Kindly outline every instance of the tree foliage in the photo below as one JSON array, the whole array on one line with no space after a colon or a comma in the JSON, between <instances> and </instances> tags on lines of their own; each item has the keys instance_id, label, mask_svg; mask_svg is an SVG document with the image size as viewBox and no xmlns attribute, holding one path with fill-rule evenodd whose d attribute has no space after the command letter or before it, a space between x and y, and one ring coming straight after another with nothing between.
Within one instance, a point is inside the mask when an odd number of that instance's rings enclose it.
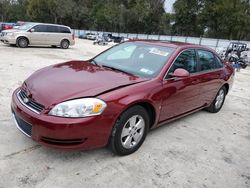
<instances>
[{"instance_id":1,"label":"tree foliage","mask_svg":"<svg viewBox=\"0 0 250 188\"><path fill-rule=\"evenodd\" d=\"M152 34L160 34L188 36L201 36L217 38L223 38L241 40L250 40L250 4L249 0L176 0L173 8L174 14L165 13L164 6L169 0L66 0L0 0L0 19L3 21L28 21L65 24L71 26L72 28L119 32L145 33Z\"/></svg>"}]
</instances>

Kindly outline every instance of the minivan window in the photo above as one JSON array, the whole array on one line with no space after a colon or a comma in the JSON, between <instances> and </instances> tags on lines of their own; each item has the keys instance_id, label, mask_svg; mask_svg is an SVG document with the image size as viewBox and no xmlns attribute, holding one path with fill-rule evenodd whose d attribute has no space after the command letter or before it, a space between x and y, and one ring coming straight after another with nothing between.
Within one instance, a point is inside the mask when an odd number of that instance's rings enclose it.
<instances>
[{"instance_id":1,"label":"minivan window","mask_svg":"<svg viewBox=\"0 0 250 188\"><path fill-rule=\"evenodd\" d=\"M58 27L60 32L63 33L71 33L70 29L66 27Z\"/></svg>"},{"instance_id":2,"label":"minivan window","mask_svg":"<svg viewBox=\"0 0 250 188\"><path fill-rule=\"evenodd\" d=\"M47 25L47 32L54 33L58 33L59 31L57 30L59 30L57 26L49 25Z\"/></svg>"},{"instance_id":3,"label":"minivan window","mask_svg":"<svg viewBox=\"0 0 250 188\"><path fill-rule=\"evenodd\" d=\"M216 67L215 64L215 59L213 53L208 51L202 50L197 50L199 59L200 67L201 71L205 71L213 69Z\"/></svg>"},{"instance_id":4,"label":"minivan window","mask_svg":"<svg viewBox=\"0 0 250 188\"><path fill-rule=\"evenodd\" d=\"M45 25L37 25L32 28L33 30L34 28L34 32L47 32L47 26Z\"/></svg>"},{"instance_id":5,"label":"minivan window","mask_svg":"<svg viewBox=\"0 0 250 188\"><path fill-rule=\"evenodd\" d=\"M166 78L167 79L172 77L171 74L172 73L177 69L180 68L187 70L189 73L193 73L197 72L197 66L196 55L195 50L186 50L180 54L172 65L170 69Z\"/></svg>"}]
</instances>

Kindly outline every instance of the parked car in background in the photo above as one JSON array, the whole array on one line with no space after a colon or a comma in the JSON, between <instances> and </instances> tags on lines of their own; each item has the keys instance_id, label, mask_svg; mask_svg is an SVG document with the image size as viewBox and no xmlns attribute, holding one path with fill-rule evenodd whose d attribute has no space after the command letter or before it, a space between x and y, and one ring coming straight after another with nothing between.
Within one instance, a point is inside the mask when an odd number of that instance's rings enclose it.
<instances>
[{"instance_id":1,"label":"parked car in background","mask_svg":"<svg viewBox=\"0 0 250 188\"><path fill-rule=\"evenodd\" d=\"M74 35L70 28L66 26L62 25L51 24L37 23L28 23L18 27L17 29L13 29L4 31L1 32L1 38L0 38L3 43L8 44L15 45L21 48L25 48L29 46L30 45L40 45L59 46L63 49L67 49L70 45L74 45L75 44Z\"/></svg>"},{"instance_id":2,"label":"parked car in background","mask_svg":"<svg viewBox=\"0 0 250 188\"><path fill-rule=\"evenodd\" d=\"M4 30L8 30L13 28L15 24L16 23L7 23L3 22L1 23L0 24L0 32Z\"/></svg>"},{"instance_id":3,"label":"parked car in background","mask_svg":"<svg viewBox=\"0 0 250 188\"><path fill-rule=\"evenodd\" d=\"M19 130L32 139L43 145L63 149L91 149L108 145L114 153L121 155L127 155L136 151L143 143L149 129L155 128L199 110L205 109L213 114L219 112L232 85L234 77L234 71L231 65L223 62L215 51L202 46L183 43L170 43L158 41L130 41L115 46L87 61L71 61L47 67L40 70L31 75L13 94L11 107L16 124Z\"/></svg>"},{"instance_id":4,"label":"parked car in background","mask_svg":"<svg viewBox=\"0 0 250 188\"><path fill-rule=\"evenodd\" d=\"M91 33L87 33L86 35L86 39L91 40L95 40L97 36L96 34Z\"/></svg>"}]
</instances>

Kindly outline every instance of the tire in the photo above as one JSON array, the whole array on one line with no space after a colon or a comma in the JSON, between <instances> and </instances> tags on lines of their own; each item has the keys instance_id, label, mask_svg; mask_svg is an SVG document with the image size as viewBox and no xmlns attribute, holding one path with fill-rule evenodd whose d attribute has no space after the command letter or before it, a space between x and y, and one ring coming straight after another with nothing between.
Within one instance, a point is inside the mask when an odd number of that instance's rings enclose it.
<instances>
[{"instance_id":1,"label":"tire","mask_svg":"<svg viewBox=\"0 0 250 188\"><path fill-rule=\"evenodd\" d=\"M138 150L143 143L146 137L149 127L149 121L150 123L149 117L147 112L143 107L139 106L133 106L127 110L120 116L116 122L112 131L111 138L110 137L109 147L112 151L114 153L121 156L131 154Z\"/></svg>"},{"instance_id":2,"label":"tire","mask_svg":"<svg viewBox=\"0 0 250 188\"><path fill-rule=\"evenodd\" d=\"M21 48L27 48L29 43L28 39L24 37L19 37L21 38L18 38L17 42L17 46Z\"/></svg>"},{"instance_id":3,"label":"tire","mask_svg":"<svg viewBox=\"0 0 250 188\"><path fill-rule=\"evenodd\" d=\"M69 41L64 39L64 40L61 41L60 47L63 49L68 49L69 47Z\"/></svg>"},{"instance_id":4,"label":"tire","mask_svg":"<svg viewBox=\"0 0 250 188\"><path fill-rule=\"evenodd\" d=\"M224 85L218 92L214 100L208 108L206 108L207 111L212 113L216 113L220 111L224 103L227 91Z\"/></svg>"},{"instance_id":5,"label":"tire","mask_svg":"<svg viewBox=\"0 0 250 188\"><path fill-rule=\"evenodd\" d=\"M245 69L247 66L247 64L243 62L240 62L240 65L242 69Z\"/></svg>"}]
</instances>

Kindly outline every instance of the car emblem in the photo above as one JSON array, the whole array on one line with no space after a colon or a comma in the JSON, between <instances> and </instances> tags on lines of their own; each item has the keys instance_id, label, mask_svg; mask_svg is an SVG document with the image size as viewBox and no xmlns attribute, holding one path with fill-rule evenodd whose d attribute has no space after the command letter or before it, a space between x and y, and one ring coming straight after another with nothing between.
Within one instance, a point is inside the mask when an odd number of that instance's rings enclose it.
<instances>
[{"instance_id":1,"label":"car emblem","mask_svg":"<svg viewBox=\"0 0 250 188\"><path fill-rule=\"evenodd\" d=\"M29 101L29 99L28 98L24 98L23 101L24 103L28 103Z\"/></svg>"}]
</instances>

